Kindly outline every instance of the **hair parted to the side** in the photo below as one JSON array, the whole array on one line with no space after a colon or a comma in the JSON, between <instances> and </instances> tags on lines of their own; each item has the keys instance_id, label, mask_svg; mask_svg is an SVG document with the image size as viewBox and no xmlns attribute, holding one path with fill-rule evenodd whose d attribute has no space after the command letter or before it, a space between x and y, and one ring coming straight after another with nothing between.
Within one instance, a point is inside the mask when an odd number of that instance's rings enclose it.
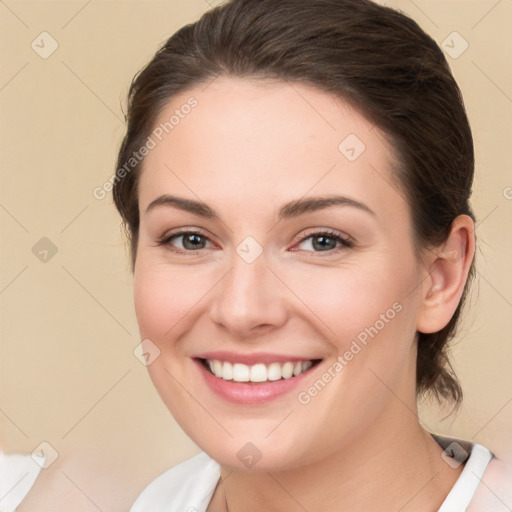
<instances>
[{"instance_id":1,"label":"hair parted to the side","mask_svg":"<svg viewBox=\"0 0 512 512\"><path fill-rule=\"evenodd\" d=\"M461 94L440 48L415 22L399 12L366 0L232 0L205 13L198 22L183 27L162 46L151 61L134 79L129 90L126 133L118 155L117 169L121 168L144 143L154 128L156 117L175 95L220 75L280 80L305 83L349 101L386 134L394 149L397 161L395 170L397 181L410 206L415 242L419 252L442 243L448 236L453 221L460 213L474 217L469 204L474 170L474 154L472 137ZM452 319L444 329L434 334L418 333L417 392L450 401L457 407L462 399L462 390L448 360L448 342L453 336L474 270L472 264L462 299ZM115 204L123 219L131 247L132 268L136 260L139 220L137 185L142 162L121 179L115 181L113 191Z\"/></svg>"}]
</instances>

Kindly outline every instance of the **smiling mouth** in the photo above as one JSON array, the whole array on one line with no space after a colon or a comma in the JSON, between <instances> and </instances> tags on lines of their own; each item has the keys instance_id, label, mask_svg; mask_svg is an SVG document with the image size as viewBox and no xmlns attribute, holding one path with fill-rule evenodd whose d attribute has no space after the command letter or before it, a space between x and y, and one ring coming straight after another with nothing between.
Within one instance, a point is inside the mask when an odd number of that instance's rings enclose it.
<instances>
[{"instance_id":1,"label":"smiling mouth","mask_svg":"<svg viewBox=\"0 0 512 512\"><path fill-rule=\"evenodd\" d=\"M216 377L223 380L244 383L258 383L273 382L281 380L287 380L300 375L306 372L319 363L321 359L287 362L282 363L276 362L268 364L260 363L252 365L248 365L240 363L232 363L225 361L198 358L206 370Z\"/></svg>"}]
</instances>

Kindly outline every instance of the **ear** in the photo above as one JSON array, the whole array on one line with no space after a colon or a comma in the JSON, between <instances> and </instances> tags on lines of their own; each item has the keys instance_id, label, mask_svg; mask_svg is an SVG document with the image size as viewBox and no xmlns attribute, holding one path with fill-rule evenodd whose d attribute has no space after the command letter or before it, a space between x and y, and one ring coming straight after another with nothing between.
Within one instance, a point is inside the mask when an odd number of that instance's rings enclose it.
<instances>
[{"instance_id":1,"label":"ear","mask_svg":"<svg viewBox=\"0 0 512 512\"><path fill-rule=\"evenodd\" d=\"M417 324L417 331L424 333L432 333L440 331L447 325L459 304L474 256L475 248L474 221L467 215L460 215L454 221L449 235L446 241L439 247L431 250L427 260L429 274L421 286L421 301Z\"/></svg>"}]
</instances>

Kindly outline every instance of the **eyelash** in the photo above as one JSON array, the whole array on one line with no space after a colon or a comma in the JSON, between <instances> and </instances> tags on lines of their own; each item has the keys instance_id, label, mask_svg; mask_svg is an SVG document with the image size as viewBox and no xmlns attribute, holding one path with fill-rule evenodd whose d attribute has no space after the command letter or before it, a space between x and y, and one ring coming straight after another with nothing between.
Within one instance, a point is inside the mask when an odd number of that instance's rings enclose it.
<instances>
[{"instance_id":1,"label":"eyelash","mask_svg":"<svg viewBox=\"0 0 512 512\"><path fill-rule=\"evenodd\" d=\"M341 236L339 233L327 229L325 230L310 232L303 236L294 243L294 245L299 245L310 238L312 239L317 237L324 236L340 244L338 247L324 251L305 251L307 252L314 253L320 256L324 253L327 255L331 255L336 254L340 251L354 247L354 243L350 238ZM211 242L211 241L207 236L200 232L195 230L184 230L179 232L164 236L157 240L157 246L168 246L170 250L178 254L187 255L197 255L204 249L192 250L182 250L172 246L171 242L173 239L188 235L197 235Z\"/></svg>"}]
</instances>

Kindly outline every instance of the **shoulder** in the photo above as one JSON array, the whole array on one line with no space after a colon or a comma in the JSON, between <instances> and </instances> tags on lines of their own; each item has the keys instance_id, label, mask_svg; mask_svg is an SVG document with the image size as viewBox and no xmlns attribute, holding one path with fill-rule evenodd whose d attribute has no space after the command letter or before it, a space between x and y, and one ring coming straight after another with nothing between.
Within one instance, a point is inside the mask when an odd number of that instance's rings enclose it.
<instances>
[{"instance_id":1,"label":"shoulder","mask_svg":"<svg viewBox=\"0 0 512 512\"><path fill-rule=\"evenodd\" d=\"M512 463L503 460L499 458L494 457L489 463L485 472L483 475L468 512L486 512L491 510L494 512L510 512L512 505Z\"/></svg>"},{"instance_id":2,"label":"shoulder","mask_svg":"<svg viewBox=\"0 0 512 512\"><path fill-rule=\"evenodd\" d=\"M140 495L129 512L172 512L177 511L184 512L193 510L199 512L205 510L220 477L220 466L204 452L183 462L165 472L148 485Z\"/></svg>"}]
</instances>

